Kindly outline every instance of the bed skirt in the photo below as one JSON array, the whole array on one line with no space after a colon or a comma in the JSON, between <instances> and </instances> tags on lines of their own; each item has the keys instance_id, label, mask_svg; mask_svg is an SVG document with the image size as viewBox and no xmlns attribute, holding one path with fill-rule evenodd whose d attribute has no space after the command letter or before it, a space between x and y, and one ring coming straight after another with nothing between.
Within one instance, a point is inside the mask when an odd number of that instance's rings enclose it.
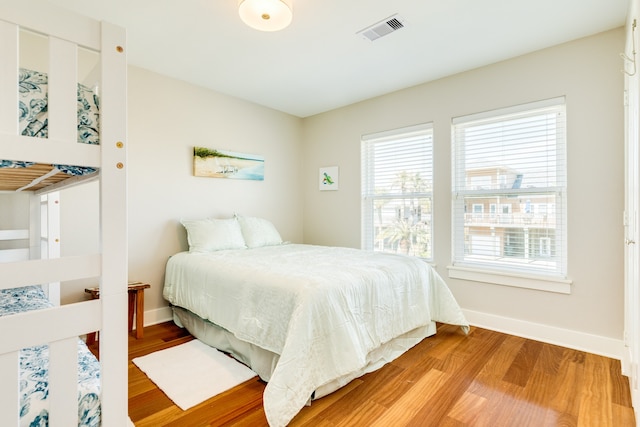
<instances>
[{"instance_id":1,"label":"bed skirt","mask_svg":"<svg viewBox=\"0 0 640 427\"><path fill-rule=\"evenodd\" d=\"M230 332L208 321L181 307L172 306L174 322L179 326L187 329L194 337L207 344L231 355L242 363L248 366L267 383L279 359L279 355L250 343L240 340ZM317 388L310 400L320 398L337 390L356 378L380 368L398 357L427 337L434 335L436 331L436 322L431 323L408 332L384 344L370 352L367 357L368 363L364 368L333 380Z\"/></svg>"}]
</instances>

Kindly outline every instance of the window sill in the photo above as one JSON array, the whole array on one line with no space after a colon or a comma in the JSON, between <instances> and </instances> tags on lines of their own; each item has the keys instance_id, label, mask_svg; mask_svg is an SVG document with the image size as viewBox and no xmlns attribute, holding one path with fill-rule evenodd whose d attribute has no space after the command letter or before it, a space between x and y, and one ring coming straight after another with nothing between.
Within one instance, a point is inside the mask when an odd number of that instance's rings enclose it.
<instances>
[{"instance_id":1,"label":"window sill","mask_svg":"<svg viewBox=\"0 0 640 427\"><path fill-rule=\"evenodd\" d=\"M500 285L514 287L538 290L564 294L570 294L572 281L568 279L564 279L544 276L524 275L495 271L456 266L448 266L449 278L480 282Z\"/></svg>"}]
</instances>

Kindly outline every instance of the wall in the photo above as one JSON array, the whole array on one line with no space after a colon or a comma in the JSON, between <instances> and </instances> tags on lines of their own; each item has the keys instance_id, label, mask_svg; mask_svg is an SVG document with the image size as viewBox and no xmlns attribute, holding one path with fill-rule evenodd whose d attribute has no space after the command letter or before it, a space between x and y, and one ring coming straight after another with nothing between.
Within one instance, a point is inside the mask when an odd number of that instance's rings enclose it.
<instances>
[{"instance_id":1,"label":"wall","mask_svg":"<svg viewBox=\"0 0 640 427\"><path fill-rule=\"evenodd\" d=\"M437 270L446 280L472 323L601 353L620 356L623 330L623 231L622 227L624 154L623 137L623 78L619 53L624 49L624 31L618 29L568 43L366 101L305 119L302 158L304 194L304 243L360 247L360 136L365 134L433 121L435 142L434 153L434 253ZM566 95L568 130L568 274L573 283L570 295L450 279L447 273L451 251L451 175L450 124L453 117ZM318 192L318 167L340 166L340 191Z\"/></svg>"},{"instance_id":2,"label":"wall","mask_svg":"<svg viewBox=\"0 0 640 427\"><path fill-rule=\"evenodd\" d=\"M302 219L299 174L301 119L132 66L128 70L128 157L129 279L147 282L153 286L145 292L145 324L168 320L170 313L162 296L165 263L172 254L188 249L185 232L178 220L209 217L226 218L236 213L267 218L273 222L285 240L302 242ZM61 195L62 256L98 251L99 184L95 182L65 190ZM265 177L264 182L193 177L193 146L201 146L262 155L265 160ZM92 280L88 279L66 284L62 290L62 303L68 303L85 298L84 289Z\"/></svg>"},{"instance_id":3,"label":"wall","mask_svg":"<svg viewBox=\"0 0 640 427\"><path fill-rule=\"evenodd\" d=\"M5 192L0 191L0 230L29 229L29 211L30 207L28 194ZM23 249L29 247L29 240L0 240L0 250L7 249Z\"/></svg>"},{"instance_id":4,"label":"wall","mask_svg":"<svg viewBox=\"0 0 640 427\"><path fill-rule=\"evenodd\" d=\"M184 230L178 220L209 217L228 218L235 212L249 216L260 216L272 221L285 240L302 242L301 189L299 179L301 120L292 116L134 67L129 67L128 102L129 279L149 282L153 287L145 293L145 311L151 312L145 321L154 321L154 310L167 306L161 294L164 277L164 268L168 257L179 251L188 249ZM193 146L200 146L261 155L265 158L265 181L233 180L193 176Z\"/></svg>"},{"instance_id":5,"label":"wall","mask_svg":"<svg viewBox=\"0 0 640 427\"><path fill-rule=\"evenodd\" d=\"M91 182L65 189L60 192L60 253L61 257L84 255L100 252L99 237L99 220L100 210L99 199L100 183L96 180ZM62 304L66 304L79 301L89 297L83 290L87 287L97 286L100 278L88 278L61 283L60 300Z\"/></svg>"},{"instance_id":6,"label":"wall","mask_svg":"<svg viewBox=\"0 0 640 427\"><path fill-rule=\"evenodd\" d=\"M229 217L235 212L250 216L260 216L271 220L287 241L302 242L301 187L299 181L300 146L302 121L292 116L173 79L142 69L130 66L128 70L128 144L129 248L129 279L149 282L153 287L145 293L145 310L151 312L148 321L167 315L166 304L162 297L165 264L170 255L188 249L183 228L179 223L180 218ZM97 252L99 248L99 182L93 182L61 191L61 256L70 256ZM265 160L265 177L264 182L193 177L192 166L194 145L262 155ZM47 40L41 36L22 32L20 49L21 66L47 72ZM87 298L83 288L97 285L97 278L64 283L61 289L61 303L66 304ZM97 56L80 48L78 75L83 84L92 84ZM3 220L10 212L6 204L0 203L0 215ZM28 203L23 217L28 219Z\"/></svg>"}]
</instances>

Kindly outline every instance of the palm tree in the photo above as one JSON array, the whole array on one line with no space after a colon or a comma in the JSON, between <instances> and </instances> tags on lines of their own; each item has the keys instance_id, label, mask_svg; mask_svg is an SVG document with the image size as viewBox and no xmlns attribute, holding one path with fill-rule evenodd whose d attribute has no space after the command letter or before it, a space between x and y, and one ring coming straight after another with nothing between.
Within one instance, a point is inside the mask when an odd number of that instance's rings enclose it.
<instances>
[{"instance_id":1,"label":"palm tree","mask_svg":"<svg viewBox=\"0 0 640 427\"><path fill-rule=\"evenodd\" d=\"M413 231L411 225L403 219L397 220L389 227L387 227L382 230L381 237L388 240L395 248L397 252L408 254L413 253Z\"/></svg>"},{"instance_id":2,"label":"palm tree","mask_svg":"<svg viewBox=\"0 0 640 427\"><path fill-rule=\"evenodd\" d=\"M398 194L402 201L394 222L381 230L378 238L390 242L397 252L408 254L415 254L417 248L420 256L428 252L429 235L429 228L421 218L423 207L420 203L416 206L417 197L405 197L410 194L425 193L430 189L430 184L422 179L419 173L412 173L403 171L398 173L388 192ZM381 212L383 206L393 199L380 203L378 212L380 223L382 222ZM430 211L430 206L425 206L425 213Z\"/></svg>"}]
</instances>

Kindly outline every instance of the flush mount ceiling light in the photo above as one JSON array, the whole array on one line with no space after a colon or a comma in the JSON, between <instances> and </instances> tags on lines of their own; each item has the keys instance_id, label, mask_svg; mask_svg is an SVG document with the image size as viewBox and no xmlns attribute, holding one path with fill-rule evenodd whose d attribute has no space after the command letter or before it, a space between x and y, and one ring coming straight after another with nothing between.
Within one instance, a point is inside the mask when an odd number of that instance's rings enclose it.
<instances>
[{"instance_id":1,"label":"flush mount ceiling light","mask_svg":"<svg viewBox=\"0 0 640 427\"><path fill-rule=\"evenodd\" d=\"M292 11L291 0L239 0L239 14L243 22L252 28L263 31L277 31L285 28L292 22Z\"/></svg>"}]
</instances>

